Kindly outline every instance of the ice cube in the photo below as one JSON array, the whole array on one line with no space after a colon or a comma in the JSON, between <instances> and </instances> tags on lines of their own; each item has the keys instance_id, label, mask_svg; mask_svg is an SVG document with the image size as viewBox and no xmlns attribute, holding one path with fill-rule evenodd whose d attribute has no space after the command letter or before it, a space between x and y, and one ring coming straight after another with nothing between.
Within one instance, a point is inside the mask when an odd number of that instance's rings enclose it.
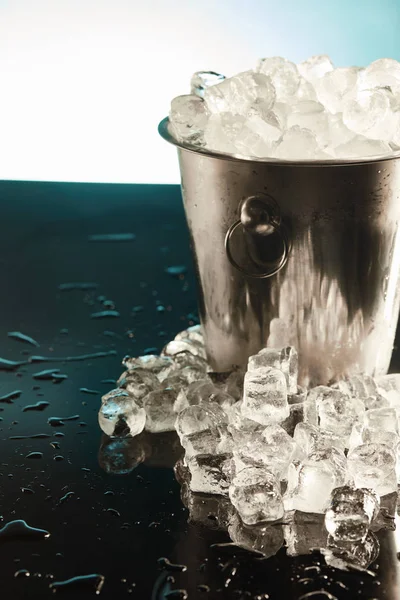
<instances>
[{"instance_id":1,"label":"ice cube","mask_svg":"<svg viewBox=\"0 0 400 600\"><path fill-rule=\"evenodd\" d=\"M204 97L205 103L208 109L212 114L228 112L238 115L245 115L250 106L257 100L263 100L271 109L275 101L276 93L270 78L264 74L251 71L246 71L227 79L216 85L211 86L204 91Z\"/></svg>"},{"instance_id":2,"label":"ice cube","mask_svg":"<svg viewBox=\"0 0 400 600\"><path fill-rule=\"evenodd\" d=\"M278 552L283 545L284 541L282 525L275 523L273 525L263 524L250 526L246 526L242 521L237 512L230 520L228 528L228 532L232 542L236 545L252 552L256 552L261 554L266 558L273 556Z\"/></svg>"},{"instance_id":3,"label":"ice cube","mask_svg":"<svg viewBox=\"0 0 400 600\"><path fill-rule=\"evenodd\" d=\"M320 102L305 100L307 101L301 101L291 106L291 111L288 116L287 123L288 127L293 127L295 126L309 130L316 136L318 143L323 145L328 136L330 123L329 116L324 107Z\"/></svg>"},{"instance_id":4,"label":"ice cube","mask_svg":"<svg viewBox=\"0 0 400 600\"><path fill-rule=\"evenodd\" d=\"M182 488L181 498L183 503L189 511L189 517L188 522L204 525L209 529L226 531L230 520L235 511L228 498L220 496L200 494L191 491L189 486L185 484Z\"/></svg>"},{"instance_id":5,"label":"ice cube","mask_svg":"<svg viewBox=\"0 0 400 600\"><path fill-rule=\"evenodd\" d=\"M364 158L372 156L386 156L392 152L390 146L386 142L368 138L362 135L357 135L348 142L339 145L334 148L334 156L337 158L347 159L360 158Z\"/></svg>"},{"instance_id":6,"label":"ice cube","mask_svg":"<svg viewBox=\"0 0 400 600\"><path fill-rule=\"evenodd\" d=\"M288 160L312 160L320 158L326 158L318 143L316 136L309 130L295 126L286 130L276 144L273 150L272 157Z\"/></svg>"},{"instance_id":7,"label":"ice cube","mask_svg":"<svg viewBox=\"0 0 400 600\"><path fill-rule=\"evenodd\" d=\"M269 336L267 342L267 347L274 349L278 348L279 349L289 345L290 334L288 325L286 321L280 318L275 318L271 320L269 328ZM276 104L275 109L276 111Z\"/></svg>"},{"instance_id":8,"label":"ice cube","mask_svg":"<svg viewBox=\"0 0 400 600\"><path fill-rule=\"evenodd\" d=\"M328 547L322 550L325 560L328 565L345 571L350 566L356 566L365 569L378 558L380 547L379 542L375 534L370 530L364 539L351 542L347 542L340 540L336 540L331 536L328 537Z\"/></svg>"},{"instance_id":9,"label":"ice cube","mask_svg":"<svg viewBox=\"0 0 400 600\"><path fill-rule=\"evenodd\" d=\"M380 496L390 493L397 490L397 480L395 471L396 459L394 452L390 447L384 444L374 443L369 443L358 446L349 451L347 461L349 474L354 480L355 487L365 488L369 488L373 490Z\"/></svg>"},{"instance_id":10,"label":"ice cube","mask_svg":"<svg viewBox=\"0 0 400 600\"><path fill-rule=\"evenodd\" d=\"M400 63L394 59L384 58L372 62L360 75L360 89L368 89L389 87L395 94L400 94Z\"/></svg>"},{"instance_id":11,"label":"ice cube","mask_svg":"<svg viewBox=\"0 0 400 600\"><path fill-rule=\"evenodd\" d=\"M316 397L314 393L309 393L313 391L311 390L306 393L306 397L303 404L303 421L311 425L318 426L318 416L316 402Z\"/></svg>"},{"instance_id":12,"label":"ice cube","mask_svg":"<svg viewBox=\"0 0 400 600\"><path fill-rule=\"evenodd\" d=\"M309 396L314 393L316 400L316 404L320 427L324 430L330 431L347 438L350 434L354 420L359 420L363 418L365 411L364 405L361 401L354 398L350 398L339 390L335 390L330 387L319 386L310 391Z\"/></svg>"},{"instance_id":13,"label":"ice cube","mask_svg":"<svg viewBox=\"0 0 400 600\"><path fill-rule=\"evenodd\" d=\"M282 421L288 417L290 413L287 398L287 387L285 375L279 370L268 367L263 367L256 370L247 372L244 381L244 395L242 407L242 413L246 418L268 425L273 422L277 422Z\"/></svg>"},{"instance_id":14,"label":"ice cube","mask_svg":"<svg viewBox=\"0 0 400 600\"><path fill-rule=\"evenodd\" d=\"M217 389L217 391L213 393L210 398L210 401L219 405L225 411L229 410L236 402L235 398L234 398L229 394L225 391Z\"/></svg>"},{"instance_id":15,"label":"ice cube","mask_svg":"<svg viewBox=\"0 0 400 600\"><path fill-rule=\"evenodd\" d=\"M197 143L202 142L204 129L208 119L208 113L206 104L202 99L195 95L183 95L174 98L171 103L169 118L171 127L174 134L179 140L183 140L192 143Z\"/></svg>"},{"instance_id":16,"label":"ice cube","mask_svg":"<svg viewBox=\"0 0 400 600\"><path fill-rule=\"evenodd\" d=\"M191 79L190 83L191 89L191 93L203 98L205 89L211 86L222 82L225 78L225 76L212 71L200 71L194 73Z\"/></svg>"},{"instance_id":17,"label":"ice cube","mask_svg":"<svg viewBox=\"0 0 400 600\"><path fill-rule=\"evenodd\" d=\"M136 436L144 429L146 420L146 413L144 409L138 405L128 393L122 389L118 388L109 392L102 397L102 402L98 416L99 424L102 430L109 436L124 435Z\"/></svg>"},{"instance_id":18,"label":"ice cube","mask_svg":"<svg viewBox=\"0 0 400 600\"><path fill-rule=\"evenodd\" d=\"M363 423L357 422L353 424L351 432L347 442L346 447L350 450L364 443L363 438Z\"/></svg>"},{"instance_id":19,"label":"ice cube","mask_svg":"<svg viewBox=\"0 0 400 600\"><path fill-rule=\"evenodd\" d=\"M245 123L246 119L244 116L237 115L230 112L226 111L221 113L211 115L204 133L204 139L207 147L215 151L231 154L235 154L237 152L236 147L234 142Z\"/></svg>"},{"instance_id":20,"label":"ice cube","mask_svg":"<svg viewBox=\"0 0 400 600\"><path fill-rule=\"evenodd\" d=\"M193 492L198 492L208 494L227 495L230 482L230 461L231 455L227 454L214 455L210 454L192 456L187 462L191 474L190 487Z\"/></svg>"},{"instance_id":21,"label":"ice cube","mask_svg":"<svg viewBox=\"0 0 400 600\"><path fill-rule=\"evenodd\" d=\"M187 351L183 351L173 355L172 359L176 368L182 370L189 367L199 372L203 373L202 377L204 377L208 369L208 365L206 359L201 356L192 354L192 353ZM191 378L194 382L195 378L193 378L194 371L192 371Z\"/></svg>"},{"instance_id":22,"label":"ice cube","mask_svg":"<svg viewBox=\"0 0 400 600\"><path fill-rule=\"evenodd\" d=\"M143 406L146 412L146 430L153 433L157 433L167 431L173 431L175 428L176 413L174 408L177 397L175 390L169 388L153 391L146 395L143 401Z\"/></svg>"},{"instance_id":23,"label":"ice cube","mask_svg":"<svg viewBox=\"0 0 400 600\"><path fill-rule=\"evenodd\" d=\"M278 478L282 479L286 478L287 470L290 463L298 450L295 441L286 432L283 428L276 424L272 424L261 431L253 432L252 436L235 442L233 449L234 460L238 471L243 466L251 466L260 467L275 473Z\"/></svg>"},{"instance_id":24,"label":"ice cube","mask_svg":"<svg viewBox=\"0 0 400 600\"><path fill-rule=\"evenodd\" d=\"M366 427L373 429L377 429L397 434L399 433L396 410L391 407L385 407L383 408L369 410L364 413L364 422Z\"/></svg>"},{"instance_id":25,"label":"ice cube","mask_svg":"<svg viewBox=\"0 0 400 600\"><path fill-rule=\"evenodd\" d=\"M302 101L317 101L317 95L314 87L312 83L308 81L302 76L300 76L300 80L299 87L296 93L297 100Z\"/></svg>"},{"instance_id":26,"label":"ice cube","mask_svg":"<svg viewBox=\"0 0 400 600\"><path fill-rule=\"evenodd\" d=\"M332 387L339 389L351 397L358 398L363 400L369 397L377 394L377 387L374 379L370 376L362 374L357 374L349 377L334 384Z\"/></svg>"},{"instance_id":27,"label":"ice cube","mask_svg":"<svg viewBox=\"0 0 400 600\"><path fill-rule=\"evenodd\" d=\"M348 476L346 472L347 468L347 463L346 458L343 452L334 447L322 450L318 450L310 454L307 460L311 462L322 464L333 473L335 481L335 487L342 486L347 482Z\"/></svg>"},{"instance_id":28,"label":"ice cube","mask_svg":"<svg viewBox=\"0 0 400 600\"><path fill-rule=\"evenodd\" d=\"M317 80L323 77L327 73L333 70L334 68L333 64L329 56L325 55L316 55L311 57L297 65L299 73L308 81L315 85Z\"/></svg>"},{"instance_id":29,"label":"ice cube","mask_svg":"<svg viewBox=\"0 0 400 600\"><path fill-rule=\"evenodd\" d=\"M209 372L208 375L215 385L220 391L228 394L236 400L234 401L238 401L242 400L243 394L244 371L238 369L231 372L225 373L217 373Z\"/></svg>"},{"instance_id":30,"label":"ice cube","mask_svg":"<svg viewBox=\"0 0 400 600\"><path fill-rule=\"evenodd\" d=\"M288 394L288 401L289 405L303 403L305 402L307 395L307 390L306 388L301 386L297 386L297 392L293 394Z\"/></svg>"},{"instance_id":31,"label":"ice cube","mask_svg":"<svg viewBox=\"0 0 400 600\"><path fill-rule=\"evenodd\" d=\"M296 427L294 433L293 438L297 444L307 456L316 451L328 449L334 447L343 452L345 448L345 443L342 437L328 431L323 430L317 426L306 423L299 423Z\"/></svg>"},{"instance_id":32,"label":"ice cube","mask_svg":"<svg viewBox=\"0 0 400 600\"><path fill-rule=\"evenodd\" d=\"M197 357L198 356L204 359L206 358L205 351L203 345L188 338L186 339L182 339L170 341L162 350L161 354L165 356L169 356L173 358L179 353L188 352Z\"/></svg>"},{"instance_id":33,"label":"ice cube","mask_svg":"<svg viewBox=\"0 0 400 600\"><path fill-rule=\"evenodd\" d=\"M179 414L176 418L175 428L179 437L181 438L185 436L207 430L217 431L224 431L227 426L227 418L220 406L214 403L210 403L206 404L189 406L179 413Z\"/></svg>"},{"instance_id":34,"label":"ice cube","mask_svg":"<svg viewBox=\"0 0 400 600\"><path fill-rule=\"evenodd\" d=\"M189 405L195 405L204 403L212 401L212 395L218 393L218 390L209 378L205 378L192 382L188 387L186 391L186 395L187 399Z\"/></svg>"},{"instance_id":35,"label":"ice cube","mask_svg":"<svg viewBox=\"0 0 400 600\"><path fill-rule=\"evenodd\" d=\"M359 67L340 67L326 73L316 81L316 90L319 101L324 105L326 109L332 113L341 113L343 109L343 101L347 94L353 90L357 83L358 75L361 70Z\"/></svg>"},{"instance_id":36,"label":"ice cube","mask_svg":"<svg viewBox=\"0 0 400 600\"><path fill-rule=\"evenodd\" d=\"M117 381L117 386L124 390L140 405L142 405L143 399L149 392L156 390L160 387L160 383L156 375L149 370L136 368L132 370L123 372Z\"/></svg>"},{"instance_id":37,"label":"ice cube","mask_svg":"<svg viewBox=\"0 0 400 600\"><path fill-rule=\"evenodd\" d=\"M324 461L315 461L307 459L303 462L297 461L292 462L288 471L288 486L284 498L284 502L285 510L298 510L304 512L319 513L323 513L329 505L330 494L332 490L336 485L336 479L332 468Z\"/></svg>"},{"instance_id":38,"label":"ice cube","mask_svg":"<svg viewBox=\"0 0 400 600\"><path fill-rule=\"evenodd\" d=\"M236 152L244 156L263 158L271 155L273 141L274 142L279 139L282 134L281 130L276 124L265 121L259 117L254 117L248 119L238 134L234 141Z\"/></svg>"},{"instance_id":39,"label":"ice cube","mask_svg":"<svg viewBox=\"0 0 400 600\"><path fill-rule=\"evenodd\" d=\"M329 114L328 127L325 136L320 135L319 141L322 146L326 148L326 150L333 154L335 148L348 142L355 137L355 133L346 126L343 121L343 117L342 113L338 113L334 114Z\"/></svg>"},{"instance_id":40,"label":"ice cube","mask_svg":"<svg viewBox=\"0 0 400 600\"><path fill-rule=\"evenodd\" d=\"M281 427L289 434L289 436L293 437L294 431L297 424L303 422L304 418L304 403L297 403L295 404L290 404L289 406L290 412L289 417L280 423Z\"/></svg>"},{"instance_id":41,"label":"ice cube","mask_svg":"<svg viewBox=\"0 0 400 600\"><path fill-rule=\"evenodd\" d=\"M397 123L397 116L392 109L390 96L388 91L383 89L374 89L370 90L358 91L357 95L350 95L344 103L343 110L343 120L346 126L357 134L365 136L370 139L382 141L390 141L393 136L393 132Z\"/></svg>"},{"instance_id":42,"label":"ice cube","mask_svg":"<svg viewBox=\"0 0 400 600\"><path fill-rule=\"evenodd\" d=\"M395 408L398 407L400 408L400 374L391 374L378 377L375 380L379 393L387 399L390 405Z\"/></svg>"},{"instance_id":43,"label":"ice cube","mask_svg":"<svg viewBox=\"0 0 400 600\"><path fill-rule=\"evenodd\" d=\"M264 348L255 355L249 357L248 362L248 371L253 371L260 368L271 367L279 370L284 373L287 385L287 394L296 394L298 390L297 388L298 366L298 354L294 347L285 347L282 349Z\"/></svg>"},{"instance_id":44,"label":"ice cube","mask_svg":"<svg viewBox=\"0 0 400 600\"><path fill-rule=\"evenodd\" d=\"M162 381L177 368L176 367L172 359L166 356L150 355L146 355L142 356L136 357L125 356L122 363L128 371L136 369L143 369L148 370L155 374L160 381Z\"/></svg>"},{"instance_id":45,"label":"ice cube","mask_svg":"<svg viewBox=\"0 0 400 600\"><path fill-rule=\"evenodd\" d=\"M286 555L293 556L305 555L326 546L328 536L324 526L324 516L321 514L315 514L296 511L286 513L285 518L285 522L283 526L283 531L286 544Z\"/></svg>"},{"instance_id":46,"label":"ice cube","mask_svg":"<svg viewBox=\"0 0 400 600\"><path fill-rule=\"evenodd\" d=\"M243 522L248 525L252 525L266 521L274 521L283 517L284 511L279 482L274 474L264 469L255 467L249 467L240 471L234 478L229 488L229 497L233 505L237 510Z\"/></svg>"},{"instance_id":47,"label":"ice cube","mask_svg":"<svg viewBox=\"0 0 400 600\"><path fill-rule=\"evenodd\" d=\"M286 99L294 95L298 90L300 82L300 76L296 65L285 58L279 57L268 57L259 60L256 67L256 71L270 77L273 85L276 91L276 95L278 100Z\"/></svg>"},{"instance_id":48,"label":"ice cube","mask_svg":"<svg viewBox=\"0 0 400 600\"><path fill-rule=\"evenodd\" d=\"M366 538L370 524L379 512L379 498L372 490L359 488L359 490L349 486L342 486L334 489L331 496L330 507L326 513L325 518L325 527L335 540L351 541L362 540Z\"/></svg>"},{"instance_id":49,"label":"ice cube","mask_svg":"<svg viewBox=\"0 0 400 600\"><path fill-rule=\"evenodd\" d=\"M174 339L178 341L184 340L185 341L189 341L195 344L200 344L198 345L204 346L204 341L203 330L201 325L194 325L180 332L176 335Z\"/></svg>"},{"instance_id":50,"label":"ice cube","mask_svg":"<svg viewBox=\"0 0 400 600\"><path fill-rule=\"evenodd\" d=\"M261 432L264 428L264 426L258 422L244 417L242 413L242 402L240 401L234 404L227 412L229 422L228 426L228 430L231 434L235 442L240 443L244 443L252 439L256 432Z\"/></svg>"}]
</instances>

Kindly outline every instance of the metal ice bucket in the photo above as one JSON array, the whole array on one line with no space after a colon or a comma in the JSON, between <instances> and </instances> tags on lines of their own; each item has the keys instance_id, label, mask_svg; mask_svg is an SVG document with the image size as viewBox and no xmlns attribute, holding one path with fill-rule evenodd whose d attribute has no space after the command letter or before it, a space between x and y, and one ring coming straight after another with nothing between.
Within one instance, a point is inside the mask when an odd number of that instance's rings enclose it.
<instances>
[{"instance_id":1,"label":"metal ice bucket","mask_svg":"<svg viewBox=\"0 0 400 600\"><path fill-rule=\"evenodd\" d=\"M199 287L200 316L204 329L208 357L214 371L228 371L235 365L246 365L247 357L265 346L294 345L299 352L301 385L324 384L357 372L364 372L374 376L386 373L391 357L399 310L400 292L400 153L386 159L306 161L290 162L271 159L245 159L208 151L177 142L170 132L167 118L158 125L161 136L178 148L184 206L191 236Z\"/></svg>"}]
</instances>

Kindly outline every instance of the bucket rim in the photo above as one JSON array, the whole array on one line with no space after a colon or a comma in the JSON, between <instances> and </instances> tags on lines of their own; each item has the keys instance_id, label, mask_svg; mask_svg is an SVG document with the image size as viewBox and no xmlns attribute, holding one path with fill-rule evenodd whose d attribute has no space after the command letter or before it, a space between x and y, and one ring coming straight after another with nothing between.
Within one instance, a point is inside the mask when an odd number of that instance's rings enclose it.
<instances>
[{"instance_id":1,"label":"bucket rim","mask_svg":"<svg viewBox=\"0 0 400 600\"><path fill-rule=\"evenodd\" d=\"M393 160L400 159L400 150L394 152L390 155L381 155L366 157L362 159L358 158L344 159L324 159L312 160L308 159L302 160L288 160L273 158L268 158L248 157L220 152L206 149L176 140L169 129L169 117L165 117L160 122L158 126L158 132L163 139L168 142L177 147L192 153L197 154L211 158L236 162L261 164L273 166L290 167L329 167L352 166L385 162Z\"/></svg>"}]
</instances>

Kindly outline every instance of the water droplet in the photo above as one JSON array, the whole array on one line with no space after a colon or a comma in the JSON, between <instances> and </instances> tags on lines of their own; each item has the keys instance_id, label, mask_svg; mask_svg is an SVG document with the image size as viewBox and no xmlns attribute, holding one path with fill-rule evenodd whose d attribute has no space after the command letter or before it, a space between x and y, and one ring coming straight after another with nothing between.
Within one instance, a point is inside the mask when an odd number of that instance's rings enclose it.
<instances>
[{"instance_id":1,"label":"water droplet","mask_svg":"<svg viewBox=\"0 0 400 600\"><path fill-rule=\"evenodd\" d=\"M75 496L75 492L71 491L68 491L64 496L60 498L57 504L58 505L60 505L67 501L67 500L73 496Z\"/></svg>"},{"instance_id":2,"label":"water droplet","mask_svg":"<svg viewBox=\"0 0 400 600\"><path fill-rule=\"evenodd\" d=\"M117 354L115 350L110 350L104 351L80 355L61 357L35 356L31 356L29 360L30 363L53 362L74 362L100 358L111 356L115 356ZM20 364L26 364L25 362ZM1 362L0 367L1 369Z\"/></svg>"},{"instance_id":3,"label":"water droplet","mask_svg":"<svg viewBox=\"0 0 400 600\"><path fill-rule=\"evenodd\" d=\"M13 371L20 367L20 366L28 364L27 361L14 361L6 359L0 358L0 370L5 371Z\"/></svg>"},{"instance_id":4,"label":"water droplet","mask_svg":"<svg viewBox=\"0 0 400 600\"><path fill-rule=\"evenodd\" d=\"M33 411L42 411L50 405L49 402L44 401L40 401L35 404L29 405L25 405L27 406L23 407L22 412Z\"/></svg>"},{"instance_id":5,"label":"water droplet","mask_svg":"<svg viewBox=\"0 0 400 600\"><path fill-rule=\"evenodd\" d=\"M173 590L164 594L164 596L165 600L187 600L188 598L188 594L186 590L184 589L176 589L178 590Z\"/></svg>"},{"instance_id":6,"label":"water droplet","mask_svg":"<svg viewBox=\"0 0 400 600\"><path fill-rule=\"evenodd\" d=\"M55 456L54 456L53 460L59 462L59 461L63 461L64 459L65 458L61 455L57 455Z\"/></svg>"},{"instance_id":7,"label":"water droplet","mask_svg":"<svg viewBox=\"0 0 400 600\"><path fill-rule=\"evenodd\" d=\"M101 591L104 584L105 578L103 575L97 574L90 574L86 575L74 577L63 581L55 581L50 584L49 587L53 592L67 588L69 591L74 589L79 590L90 589L94 590L96 594L100 594Z\"/></svg>"},{"instance_id":8,"label":"water droplet","mask_svg":"<svg viewBox=\"0 0 400 600\"><path fill-rule=\"evenodd\" d=\"M97 289L98 285L97 283L85 282L73 282L69 283L63 283L58 286L59 291L66 291L79 290L88 291Z\"/></svg>"},{"instance_id":9,"label":"water droplet","mask_svg":"<svg viewBox=\"0 0 400 600\"><path fill-rule=\"evenodd\" d=\"M116 318L120 317L120 313L118 311L114 310L103 310L105 311L101 311L93 313L89 316L93 319Z\"/></svg>"},{"instance_id":10,"label":"water droplet","mask_svg":"<svg viewBox=\"0 0 400 600\"><path fill-rule=\"evenodd\" d=\"M128 242L132 241L136 239L136 234L130 233L119 233L97 234L89 235L87 239L91 242Z\"/></svg>"},{"instance_id":11,"label":"water droplet","mask_svg":"<svg viewBox=\"0 0 400 600\"><path fill-rule=\"evenodd\" d=\"M24 334L20 332L15 331L13 332L8 332L8 337L16 340L19 341L27 343L36 347L40 347L40 344L31 337Z\"/></svg>"},{"instance_id":12,"label":"water droplet","mask_svg":"<svg viewBox=\"0 0 400 600\"><path fill-rule=\"evenodd\" d=\"M37 433L39 434L27 435L22 435L10 436L9 439L12 440L32 439L43 439L52 437L48 434L42 433Z\"/></svg>"},{"instance_id":13,"label":"water droplet","mask_svg":"<svg viewBox=\"0 0 400 600\"><path fill-rule=\"evenodd\" d=\"M52 426L52 427L63 426L65 421L74 421L79 419L81 417L78 415L71 415L73 416L65 417L51 417L47 419L48 424Z\"/></svg>"},{"instance_id":14,"label":"water droplet","mask_svg":"<svg viewBox=\"0 0 400 600\"><path fill-rule=\"evenodd\" d=\"M197 589L198 591L207 593L211 591L211 589L208 585L204 584L199 584L197 587Z\"/></svg>"},{"instance_id":15,"label":"water droplet","mask_svg":"<svg viewBox=\"0 0 400 600\"><path fill-rule=\"evenodd\" d=\"M171 266L165 269L165 272L170 275L178 278L183 275L187 272L187 267L183 265L178 265L174 266Z\"/></svg>"},{"instance_id":16,"label":"water droplet","mask_svg":"<svg viewBox=\"0 0 400 600\"><path fill-rule=\"evenodd\" d=\"M37 380L49 380L53 379L55 375L57 375L60 371L60 369L46 369L48 370L43 370L33 374L32 377Z\"/></svg>"},{"instance_id":17,"label":"water droplet","mask_svg":"<svg viewBox=\"0 0 400 600\"><path fill-rule=\"evenodd\" d=\"M31 538L32 539L44 539L50 537L50 533L48 531L36 528L30 526L23 520L15 520L7 523L0 531L0 542L1 542L13 539Z\"/></svg>"},{"instance_id":18,"label":"water droplet","mask_svg":"<svg viewBox=\"0 0 400 600\"><path fill-rule=\"evenodd\" d=\"M117 509L112 508L108 508L107 510L106 508L106 512L107 512L113 515L114 516L120 517L121 516L119 512L119 511L115 510Z\"/></svg>"},{"instance_id":19,"label":"water droplet","mask_svg":"<svg viewBox=\"0 0 400 600\"><path fill-rule=\"evenodd\" d=\"M24 569L20 569L14 573L14 577L16 578L23 577L28 577L30 576L30 572L28 570Z\"/></svg>"},{"instance_id":20,"label":"water droplet","mask_svg":"<svg viewBox=\"0 0 400 600\"><path fill-rule=\"evenodd\" d=\"M13 400L18 398L21 396L22 392L21 390L15 390L13 391L8 393L0 397L0 403L4 403L11 404Z\"/></svg>"},{"instance_id":21,"label":"water droplet","mask_svg":"<svg viewBox=\"0 0 400 600\"><path fill-rule=\"evenodd\" d=\"M41 452L31 452L25 456L25 458L30 459L42 459L43 457L43 453Z\"/></svg>"},{"instance_id":22,"label":"water droplet","mask_svg":"<svg viewBox=\"0 0 400 600\"><path fill-rule=\"evenodd\" d=\"M183 572L187 570L187 566L182 564L174 564L170 562L168 558L164 557L160 557L157 561L159 565L159 566L168 571L177 572Z\"/></svg>"},{"instance_id":23,"label":"water droplet","mask_svg":"<svg viewBox=\"0 0 400 600\"><path fill-rule=\"evenodd\" d=\"M82 393L83 393L91 395L100 395L101 392L100 392L96 390L90 389L85 387L81 387L79 391Z\"/></svg>"},{"instance_id":24,"label":"water droplet","mask_svg":"<svg viewBox=\"0 0 400 600\"><path fill-rule=\"evenodd\" d=\"M29 494L34 494L35 492L31 488L27 488L23 487L21 489L22 493Z\"/></svg>"},{"instance_id":25,"label":"water droplet","mask_svg":"<svg viewBox=\"0 0 400 600\"><path fill-rule=\"evenodd\" d=\"M136 305L138 306L133 306L132 308L132 312L134 313L138 313L143 312L144 308L144 306L140 305Z\"/></svg>"},{"instance_id":26,"label":"water droplet","mask_svg":"<svg viewBox=\"0 0 400 600\"><path fill-rule=\"evenodd\" d=\"M116 384L116 380L114 379L104 379L100 381L100 383L110 385L114 385Z\"/></svg>"}]
</instances>

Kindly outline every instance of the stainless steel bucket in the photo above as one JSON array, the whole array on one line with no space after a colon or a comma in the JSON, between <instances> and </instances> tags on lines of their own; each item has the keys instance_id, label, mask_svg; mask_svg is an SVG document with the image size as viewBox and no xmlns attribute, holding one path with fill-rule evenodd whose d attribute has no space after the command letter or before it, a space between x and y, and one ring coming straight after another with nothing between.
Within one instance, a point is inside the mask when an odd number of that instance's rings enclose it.
<instances>
[{"instance_id":1,"label":"stainless steel bucket","mask_svg":"<svg viewBox=\"0 0 400 600\"><path fill-rule=\"evenodd\" d=\"M400 296L400 152L391 158L346 161L288 162L269 159L245 159L207 151L178 143L169 131L167 118L158 125L161 136L178 147L184 205L191 236L199 286L200 315L204 330L209 361L215 371L228 371L235 365L246 365L247 357L265 346L294 345L299 352L300 382L304 385L325 384L359 371L372 375L384 374L389 366L398 317Z\"/></svg>"}]
</instances>

